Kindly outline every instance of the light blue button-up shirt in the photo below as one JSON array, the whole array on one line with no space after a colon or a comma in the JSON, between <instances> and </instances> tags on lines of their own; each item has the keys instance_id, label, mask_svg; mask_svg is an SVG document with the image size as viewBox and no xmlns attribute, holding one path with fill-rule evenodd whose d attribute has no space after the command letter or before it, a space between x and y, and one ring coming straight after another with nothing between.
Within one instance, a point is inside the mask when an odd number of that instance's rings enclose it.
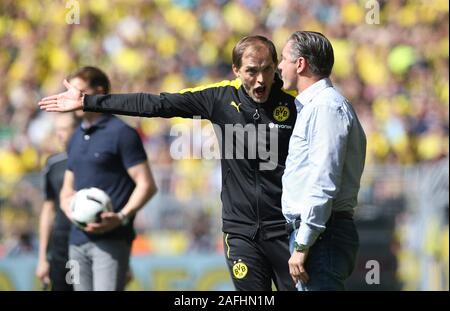
<instances>
[{"instance_id":1,"label":"light blue button-up shirt","mask_svg":"<svg viewBox=\"0 0 450 311\"><path fill-rule=\"evenodd\" d=\"M289 144L289 151L283 177L282 212L289 223L300 217L301 223L296 238L296 242L307 246L313 245L318 236L325 230L325 225L330 216L332 211L353 211L357 204L357 196L365 161L366 145L366 136L350 102L335 90L330 80L326 78L318 81L299 94L296 99L298 114L295 126Z\"/></svg>"}]
</instances>

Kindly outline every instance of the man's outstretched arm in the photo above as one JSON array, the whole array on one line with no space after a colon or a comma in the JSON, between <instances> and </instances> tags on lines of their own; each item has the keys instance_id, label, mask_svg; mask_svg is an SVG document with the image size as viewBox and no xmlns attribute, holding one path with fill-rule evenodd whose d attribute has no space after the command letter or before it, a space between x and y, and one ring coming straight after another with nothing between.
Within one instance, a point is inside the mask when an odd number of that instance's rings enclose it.
<instances>
[{"instance_id":1,"label":"man's outstretched arm","mask_svg":"<svg viewBox=\"0 0 450 311\"><path fill-rule=\"evenodd\" d=\"M46 97L39 102L40 109L51 112L64 112L80 110L136 116L151 117L178 117L191 118L195 116L200 116L205 119L211 119L216 94L214 88L208 88L195 92L173 93L162 93L158 95L146 93L113 94L103 95L84 95L77 89L64 80L64 85L67 90L59 94Z\"/></svg>"}]
</instances>

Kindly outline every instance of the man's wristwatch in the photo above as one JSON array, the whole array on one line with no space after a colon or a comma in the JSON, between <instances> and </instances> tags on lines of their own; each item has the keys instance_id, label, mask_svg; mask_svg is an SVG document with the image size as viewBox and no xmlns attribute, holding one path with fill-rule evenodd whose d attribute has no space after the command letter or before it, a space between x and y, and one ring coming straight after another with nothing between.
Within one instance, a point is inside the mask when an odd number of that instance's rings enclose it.
<instances>
[{"instance_id":1,"label":"man's wristwatch","mask_svg":"<svg viewBox=\"0 0 450 311\"><path fill-rule=\"evenodd\" d=\"M129 220L129 216L128 216L124 213L121 211L119 211L118 214L118 216L120 220L122 225L124 226L128 224Z\"/></svg>"},{"instance_id":2,"label":"man's wristwatch","mask_svg":"<svg viewBox=\"0 0 450 311\"><path fill-rule=\"evenodd\" d=\"M298 252L301 252L306 251L309 247L305 245L301 244L299 244L296 242L294 242L294 250Z\"/></svg>"}]
</instances>

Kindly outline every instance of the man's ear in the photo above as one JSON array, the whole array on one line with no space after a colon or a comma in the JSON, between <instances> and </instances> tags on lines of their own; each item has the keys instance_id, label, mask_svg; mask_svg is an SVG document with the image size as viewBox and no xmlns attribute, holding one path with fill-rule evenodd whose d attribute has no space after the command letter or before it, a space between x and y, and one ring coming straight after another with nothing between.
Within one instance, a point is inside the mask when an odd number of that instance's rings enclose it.
<instances>
[{"instance_id":1,"label":"man's ear","mask_svg":"<svg viewBox=\"0 0 450 311\"><path fill-rule=\"evenodd\" d=\"M297 68L297 74L298 74L302 73L306 71L308 66L307 61L304 57L299 57L296 62Z\"/></svg>"},{"instance_id":2,"label":"man's ear","mask_svg":"<svg viewBox=\"0 0 450 311\"><path fill-rule=\"evenodd\" d=\"M233 72L237 78L240 78L239 70L233 63L232 68Z\"/></svg>"}]
</instances>

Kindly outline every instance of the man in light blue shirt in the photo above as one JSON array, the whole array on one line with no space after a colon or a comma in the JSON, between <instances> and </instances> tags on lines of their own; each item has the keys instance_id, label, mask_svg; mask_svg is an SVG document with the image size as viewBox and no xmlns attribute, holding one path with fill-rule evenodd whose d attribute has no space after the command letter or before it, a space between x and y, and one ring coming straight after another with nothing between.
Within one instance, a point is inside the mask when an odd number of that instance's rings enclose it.
<instances>
[{"instance_id":1,"label":"man in light blue shirt","mask_svg":"<svg viewBox=\"0 0 450 311\"><path fill-rule=\"evenodd\" d=\"M357 197L365 161L366 141L364 132L353 108L346 98L337 92L329 79L334 61L333 49L327 38L316 32L299 31L291 35L282 51L282 60L279 65L285 89L298 91L296 102L298 115L289 146L289 151L283 178L282 211L288 222L288 231L291 235L291 257L289 261L290 273L299 290L343 290L345 281L353 271L359 244L358 234L353 221L353 211L357 204Z\"/></svg>"}]
</instances>

